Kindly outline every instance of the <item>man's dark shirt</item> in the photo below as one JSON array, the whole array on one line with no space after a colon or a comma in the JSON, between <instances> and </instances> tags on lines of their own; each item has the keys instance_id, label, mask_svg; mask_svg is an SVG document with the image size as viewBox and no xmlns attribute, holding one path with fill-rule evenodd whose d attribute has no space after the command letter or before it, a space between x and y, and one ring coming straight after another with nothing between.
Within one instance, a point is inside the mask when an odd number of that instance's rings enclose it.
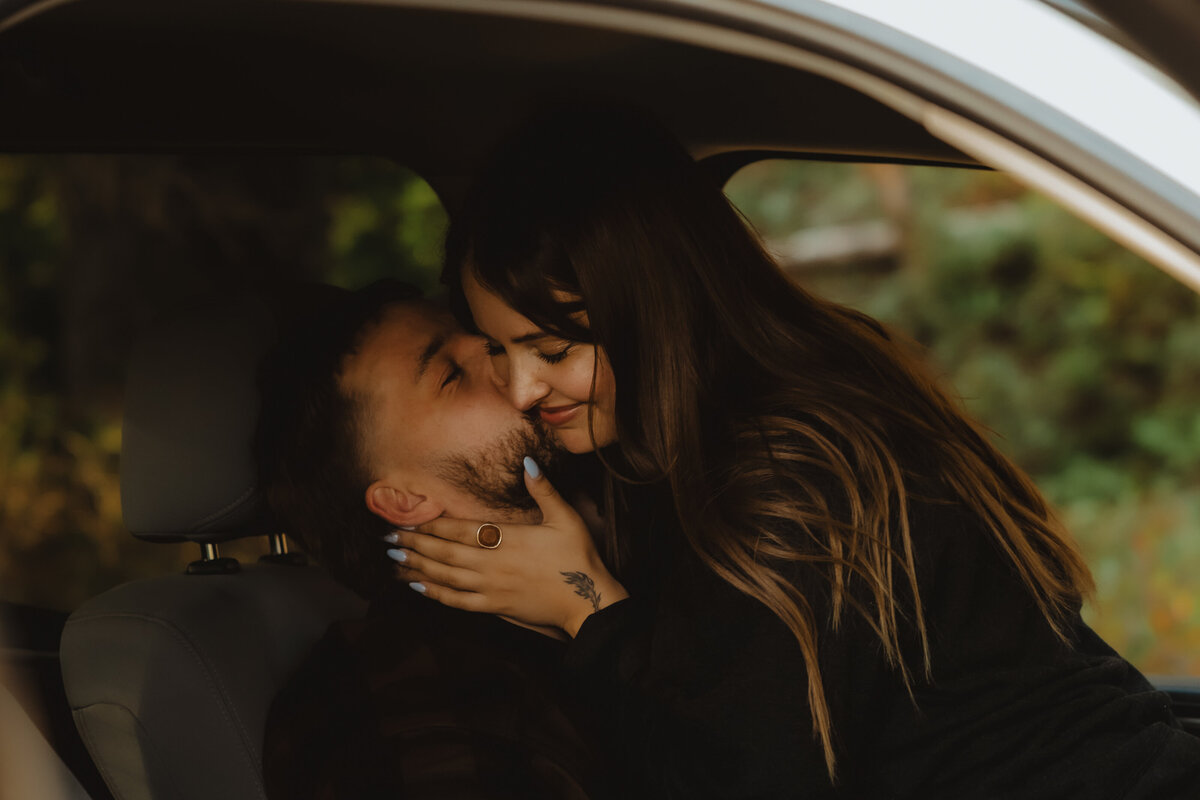
<instances>
[{"instance_id":1,"label":"man's dark shirt","mask_svg":"<svg viewBox=\"0 0 1200 800\"><path fill-rule=\"evenodd\" d=\"M399 584L393 592L373 603L366 618L334 624L271 707L264 744L264 772L267 795L278 800L303 800L307 798L594 798L602 795L596 762L565 703L561 667L564 644L488 615L472 614L440 606Z\"/></svg>"}]
</instances>

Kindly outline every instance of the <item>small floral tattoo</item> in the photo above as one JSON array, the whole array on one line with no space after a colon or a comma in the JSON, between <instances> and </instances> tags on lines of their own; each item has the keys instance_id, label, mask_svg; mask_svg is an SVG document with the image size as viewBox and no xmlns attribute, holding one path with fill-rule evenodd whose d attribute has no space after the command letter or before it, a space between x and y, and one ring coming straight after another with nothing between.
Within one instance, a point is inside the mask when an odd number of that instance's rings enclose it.
<instances>
[{"instance_id":1,"label":"small floral tattoo","mask_svg":"<svg viewBox=\"0 0 1200 800\"><path fill-rule=\"evenodd\" d=\"M594 582L585 572L561 572L560 574L564 576L566 583L574 587L577 595L591 601L594 611L598 611L600 606L601 598L600 593L596 591Z\"/></svg>"}]
</instances>

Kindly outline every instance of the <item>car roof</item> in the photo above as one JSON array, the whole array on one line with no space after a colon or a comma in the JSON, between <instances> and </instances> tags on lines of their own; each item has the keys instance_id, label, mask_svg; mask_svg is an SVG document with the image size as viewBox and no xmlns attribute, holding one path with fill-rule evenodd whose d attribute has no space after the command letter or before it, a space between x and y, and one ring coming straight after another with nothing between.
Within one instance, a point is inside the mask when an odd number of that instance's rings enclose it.
<instances>
[{"instance_id":1,"label":"car roof","mask_svg":"<svg viewBox=\"0 0 1200 800\"><path fill-rule=\"evenodd\" d=\"M534 104L548 97L588 93L651 108L698 156L729 149L782 149L815 154L929 162L975 163L893 109L828 78L740 55L636 33L551 20L366 3L154 3L120 0L53 4L0 34L0 106L8 110L0 136L0 149L11 152L59 150L328 152L397 155L432 181L465 173L496 136Z\"/></svg>"},{"instance_id":2,"label":"car roof","mask_svg":"<svg viewBox=\"0 0 1200 800\"><path fill-rule=\"evenodd\" d=\"M723 177L748 160L774 151L828 158L1000 166L1057 199L1200 291L1200 170L1192 156L1200 131L1200 107L1178 84L1109 35L1041 0L998 0L965 8L955 0L272 0L179 0L170 4L140 0L44 0L20 8L0 22L0 105L6 112L0 151L322 152L391 155L422 174L451 208L469 172L500 134L546 97L586 94L646 107ZM1033 49L1006 46L1016 36Z\"/></svg>"}]
</instances>

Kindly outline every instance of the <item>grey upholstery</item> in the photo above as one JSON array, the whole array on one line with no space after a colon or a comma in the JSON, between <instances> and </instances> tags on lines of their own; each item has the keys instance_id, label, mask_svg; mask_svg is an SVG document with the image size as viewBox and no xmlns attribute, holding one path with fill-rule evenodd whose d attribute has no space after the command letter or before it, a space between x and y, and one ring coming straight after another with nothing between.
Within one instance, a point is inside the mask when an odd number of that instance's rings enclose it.
<instances>
[{"instance_id":1,"label":"grey upholstery","mask_svg":"<svg viewBox=\"0 0 1200 800\"><path fill-rule=\"evenodd\" d=\"M317 568L258 564L233 575L176 575L125 584L85 603L69 619L60 648L64 679L81 735L112 791L119 800L262 798L261 745L269 703L331 621L362 615L362 601L330 580Z\"/></svg>"},{"instance_id":2,"label":"grey upholstery","mask_svg":"<svg viewBox=\"0 0 1200 800\"><path fill-rule=\"evenodd\" d=\"M67 697L85 743L117 800L262 799L261 745L266 715L273 697L332 621L363 615L366 603L315 567L257 563L234 574L171 575L124 584L85 603L71 615L62 636L60 654ZM150 338L133 359L127 384L122 496L127 524L139 538L209 543L240 536L267 534L254 481L251 439L257 413L256 364L275 337L274 306L244 298L215 309L203 309L178 317Z\"/></svg>"},{"instance_id":3,"label":"grey upholstery","mask_svg":"<svg viewBox=\"0 0 1200 800\"><path fill-rule=\"evenodd\" d=\"M219 541L252 532L260 507L254 486L254 463L248 456L257 415L256 368L276 332L273 306L248 295L219 308L202 309L180 316L146 337L132 353L127 379L122 436L121 487L123 520L133 535L157 541Z\"/></svg>"}]
</instances>

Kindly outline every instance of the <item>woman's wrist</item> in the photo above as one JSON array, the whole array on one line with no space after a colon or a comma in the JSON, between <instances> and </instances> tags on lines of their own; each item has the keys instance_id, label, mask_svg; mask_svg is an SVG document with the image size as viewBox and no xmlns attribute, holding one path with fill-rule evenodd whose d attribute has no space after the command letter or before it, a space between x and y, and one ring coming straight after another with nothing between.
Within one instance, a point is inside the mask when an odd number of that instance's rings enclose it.
<instances>
[{"instance_id":1,"label":"woman's wrist","mask_svg":"<svg viewBox=\"0 0 1200 800\"><path fill-rule=\"evenodd\" d=\"M582 581L578 576L588 577L583 573L571 573L567 580L576 586L576 594L588 602L580 602L568 617L562 627L563 631L573 640L582 626L592 614L628 597L628 593L620 582L605 573L603 580L593 581L588 580L582 587L579 585Z\"/></svg>"}]
</instances>

